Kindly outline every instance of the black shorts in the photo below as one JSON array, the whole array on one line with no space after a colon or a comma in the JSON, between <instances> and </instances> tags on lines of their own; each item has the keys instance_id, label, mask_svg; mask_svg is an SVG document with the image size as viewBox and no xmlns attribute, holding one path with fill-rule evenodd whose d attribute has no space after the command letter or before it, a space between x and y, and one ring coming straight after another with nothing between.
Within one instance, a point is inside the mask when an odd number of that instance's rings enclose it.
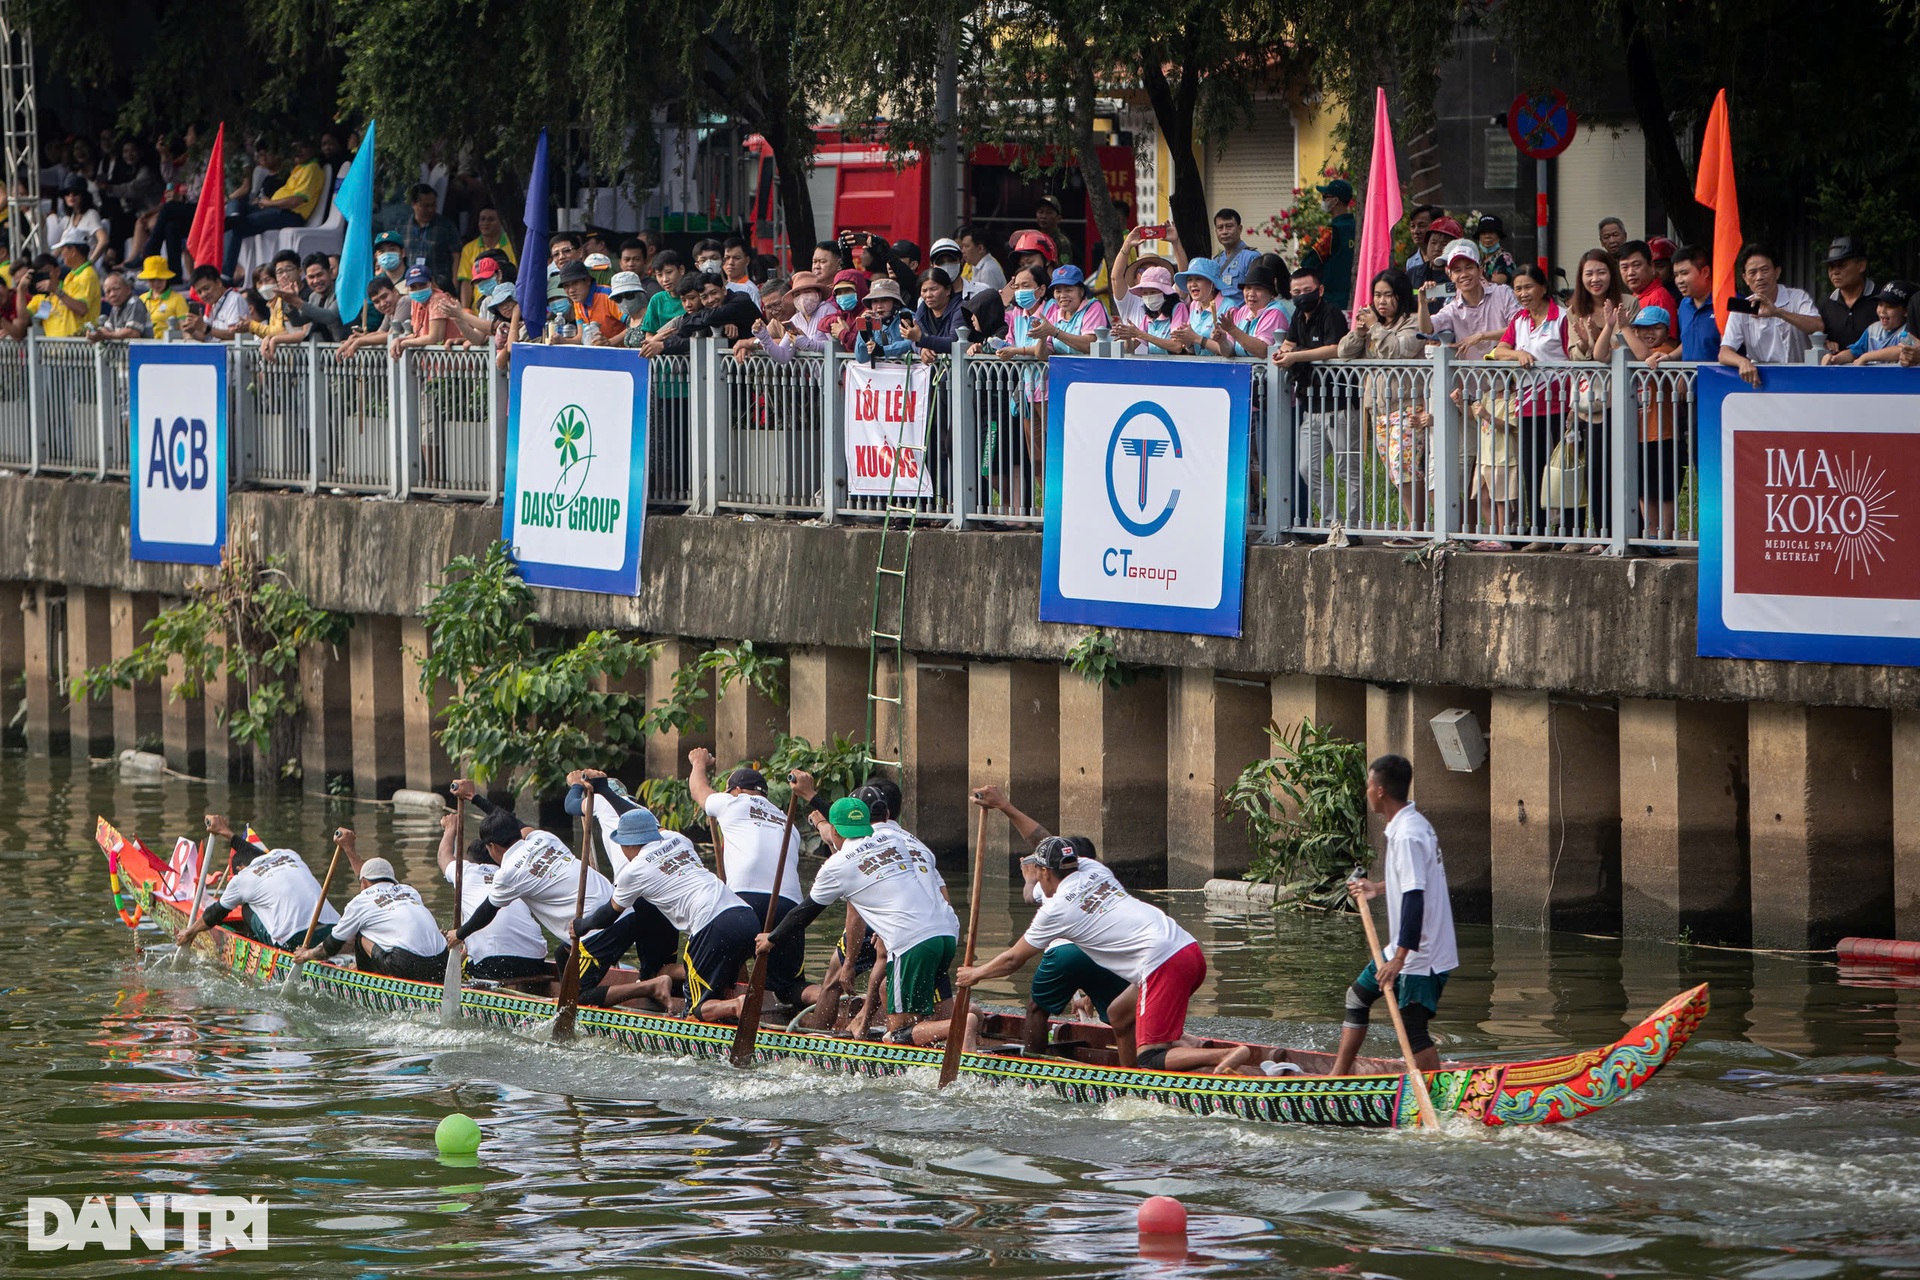
<instances>
[{"instance_id":1,"label":"black shorts","mask_svg":"<svg viewBox=\"0 0 1920 1280\"><path fill-rule=\"evenodd\" d=\"M290 952L301 948L307 933L304 929L282 942L275 942L262 936L248 927L236 930L265 943ZM316 924L313 931L311 945L316 946L323 946L331 941L333 925L329 923ZM233 928L237 922L230 916L226 927Z\"/></svg>"},{"instance_id":2,"label":"black shorts","mask_svg":"<svg viewBox=\"0 0 1920 1280\"><path fill-rule=\"evenodd\" d=\"M639 973L642 978L651 977L672 960L679 935L663 914L651 904L641 899L610 925L587 936L583 943L588 959L581 977L582 990L600 985L609 971L621 962L629 948L637 946L640 958ZM560 963L565 961L565 948L560 951Z\"/></svg>"},{"instance_id":3,"label":"black shorts","mask_svg":"<svg viewBox=\"0 0 1920 1280\"><path fill-rule=\"evenodd\" d=\"M761 931L762 919L755 916L750 907L727 908L687 941L681 957L687 971L687 994L690 1016L697 1016L702 1003L717 993L724 995L737 979L743 965L753 957L756 938Z\"/></svg>"},{"instance_id":4,"label":"black shorts","mask_svg":"<svg viewBox=\"0 0 1920 1280\"><path fill-rule=\"evenodd\" d=\"M804 935L797 933L785 940L770 954L766 987L784 1006L798 1007L807 982L803 974L806 942ZM753 912L756 919L764 927L766 920L766 911L770 895L762 893L739 893L740 897ZM775 927L798 905L791 900L781 896L775 905L773 923Z\"/></svg>"},{"instance_id":5,"label":"black shorts","mask_svg":"<svg viewBox=\"0 0 1920 1280\"><path fill-rule=\"evenodd\" d=\"M360 971L418 981L442 981L445 975L446 957L445 949L435 956L423 956L403 948L384 948L362 937L358 942L356 965Z\"/></svg>"},{"instance_id":6,"label":"black shorts","mask_svg":"<svg viewBox=\"0 0 1920 1280\"><path fill-rule=\"evenodd\" d=\"M546 958L499 954L476 961L469 959L465 966L465 975L471 978L492 981L501 981L542 976L551 977L555 970Z\"/></svg>"}]
</instances>

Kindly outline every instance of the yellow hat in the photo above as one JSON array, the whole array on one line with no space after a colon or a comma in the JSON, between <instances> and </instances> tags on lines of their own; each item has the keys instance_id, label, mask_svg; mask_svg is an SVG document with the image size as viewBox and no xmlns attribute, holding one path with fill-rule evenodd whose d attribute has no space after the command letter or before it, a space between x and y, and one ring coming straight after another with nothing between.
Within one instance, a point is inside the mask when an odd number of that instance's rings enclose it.
<instances>
[{"instance_id":1,"label":"yellow hat","mask_svg":"<svg viewBox=\"0 0 1920 1280\"><path fill-rule=\"evenodd\" d=\"M176 273L171 270L164 256L155 255L145 258L142 268L137 278L144 280L165 280L174 278Z\"/></svg>"}]
</instances>

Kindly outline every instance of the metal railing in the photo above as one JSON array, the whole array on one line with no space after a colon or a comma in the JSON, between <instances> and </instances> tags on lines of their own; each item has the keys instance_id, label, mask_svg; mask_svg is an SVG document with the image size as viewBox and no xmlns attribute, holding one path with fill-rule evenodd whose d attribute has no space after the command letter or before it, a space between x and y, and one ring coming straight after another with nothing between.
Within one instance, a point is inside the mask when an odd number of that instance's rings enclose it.
<instances>
[{"instance_id":1,"label":"metal railing","mask_svg":"<svg viewBox=\"0 0 1920 1280\"><path fill-rule=\"evenodd\" d=\"M1674 362L1650 368L1617 349L1609 363L1535 365L1459 360L1442 346L1422 360L1328 361L1286 370L1265 362L1254 369L1249 448L1249 536L1341 535L1353 539L1559 547L1611 552L1697 546L1695 366ZM507 384L490 351L464 348L364 349L344 359L334 344L280 346L269 359L257 343L236 343L231 349L229 401L233 482L264 487L497 502L502 487ZM880 518L887 498L848 494L842 353L737 360L717 341L696 338L689 353L652 361L649 403L649 505L658 511L743 512L834 521ZM924 457L933 496L895 500L950 528L1038 526L1044 518L1047 387L1046 362L968 352L964 344L932 363ZM0 344L0 468L33 473L126 476L129 344L34 337ZM1132 358L1102 334L1095 354Z\"/></svg>"}]
</instances>

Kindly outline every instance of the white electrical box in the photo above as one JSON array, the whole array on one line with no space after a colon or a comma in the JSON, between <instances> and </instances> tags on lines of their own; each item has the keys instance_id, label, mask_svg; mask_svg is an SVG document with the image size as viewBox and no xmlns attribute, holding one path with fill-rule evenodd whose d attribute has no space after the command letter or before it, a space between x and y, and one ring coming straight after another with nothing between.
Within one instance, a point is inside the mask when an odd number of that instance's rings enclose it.
<instances>
[{"instance_id":1,"label":"white electrical box","mask_svg":"<svg viewBox=\"0 0 1920 1280\"><path fill-rule=\"evenodd\" d=\"M1450 771L1473 772L1483 765L1487 757L1486 739L1477 719L1469 709L1454 708L1447 710L1432 718L1430 725L1443 760Z\"/></svg>"}]
</instances>

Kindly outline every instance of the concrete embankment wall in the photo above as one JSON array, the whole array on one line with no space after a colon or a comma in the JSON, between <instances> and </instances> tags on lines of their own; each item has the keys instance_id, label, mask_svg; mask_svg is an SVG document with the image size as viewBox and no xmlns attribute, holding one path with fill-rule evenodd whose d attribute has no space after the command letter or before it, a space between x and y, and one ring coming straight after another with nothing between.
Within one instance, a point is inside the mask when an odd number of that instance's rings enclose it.
<instances>
[{"instance_id":1,"label":"concrete embankment wall","mask_svg":"<svg viewBox=\"0 0 1920 1280\"><path fill-rule=\"evenodd\" d=\"M902 741L913 822L939 847L964 844L966 781L998 781L1049 827L1086 833L1138 876L1186 886L1245 868L1246 842L1217 799L1247 761L1271 753L1263 728L1309 715L1345 735L1415 760L1416 798L1440 828L1461 917L1512 925L1809 947L1849 932L1920 934L1920 672L1903 668L1706 660L1693 656L1696 573L1690 561L1458 553L1425 562L1393 550L1254 546L1248 560L1245 631L1237 640L1129 631L1114 636L1121 659L1158 670L1120 689L1092 686L1060 665L1081 630L1037 622L1040 538L1028 533L922 531L915 539L909 590L904 714L881 731ZM643 594L633 599L538 591L541 615L560 627L613 627L669 640L648 681L658 688L707 641L748 639L783 650L789 661L785 706L734 690L719 698L703 734L649 743L648 770L684 769L685 748L704 740L726 760L760 751L776 727L812 738L864 731L868 620L878 536L872 529L658 515L647 522ZM231 534L276 555L314 603L356 616L350 644L302 667L308 714L301 753L309 778L341 777L370 797L445 780L416 666L427 639L415 616L450 557L480 551L498 532L498 510L463 505L239 492L230 501ZM142 688L88 706L69 706L59 678L129 650L144 624L195 571L127 559L127 490L109 484L0 479L0 679L31 748L93 752L153 742L189 771L232 767L217 719L225 688L188 703ZM1470 774L1445 769L1427 722L1450 707L1471 710L1489 739L1488 763Z\"/></svg>"}]
</instances>

